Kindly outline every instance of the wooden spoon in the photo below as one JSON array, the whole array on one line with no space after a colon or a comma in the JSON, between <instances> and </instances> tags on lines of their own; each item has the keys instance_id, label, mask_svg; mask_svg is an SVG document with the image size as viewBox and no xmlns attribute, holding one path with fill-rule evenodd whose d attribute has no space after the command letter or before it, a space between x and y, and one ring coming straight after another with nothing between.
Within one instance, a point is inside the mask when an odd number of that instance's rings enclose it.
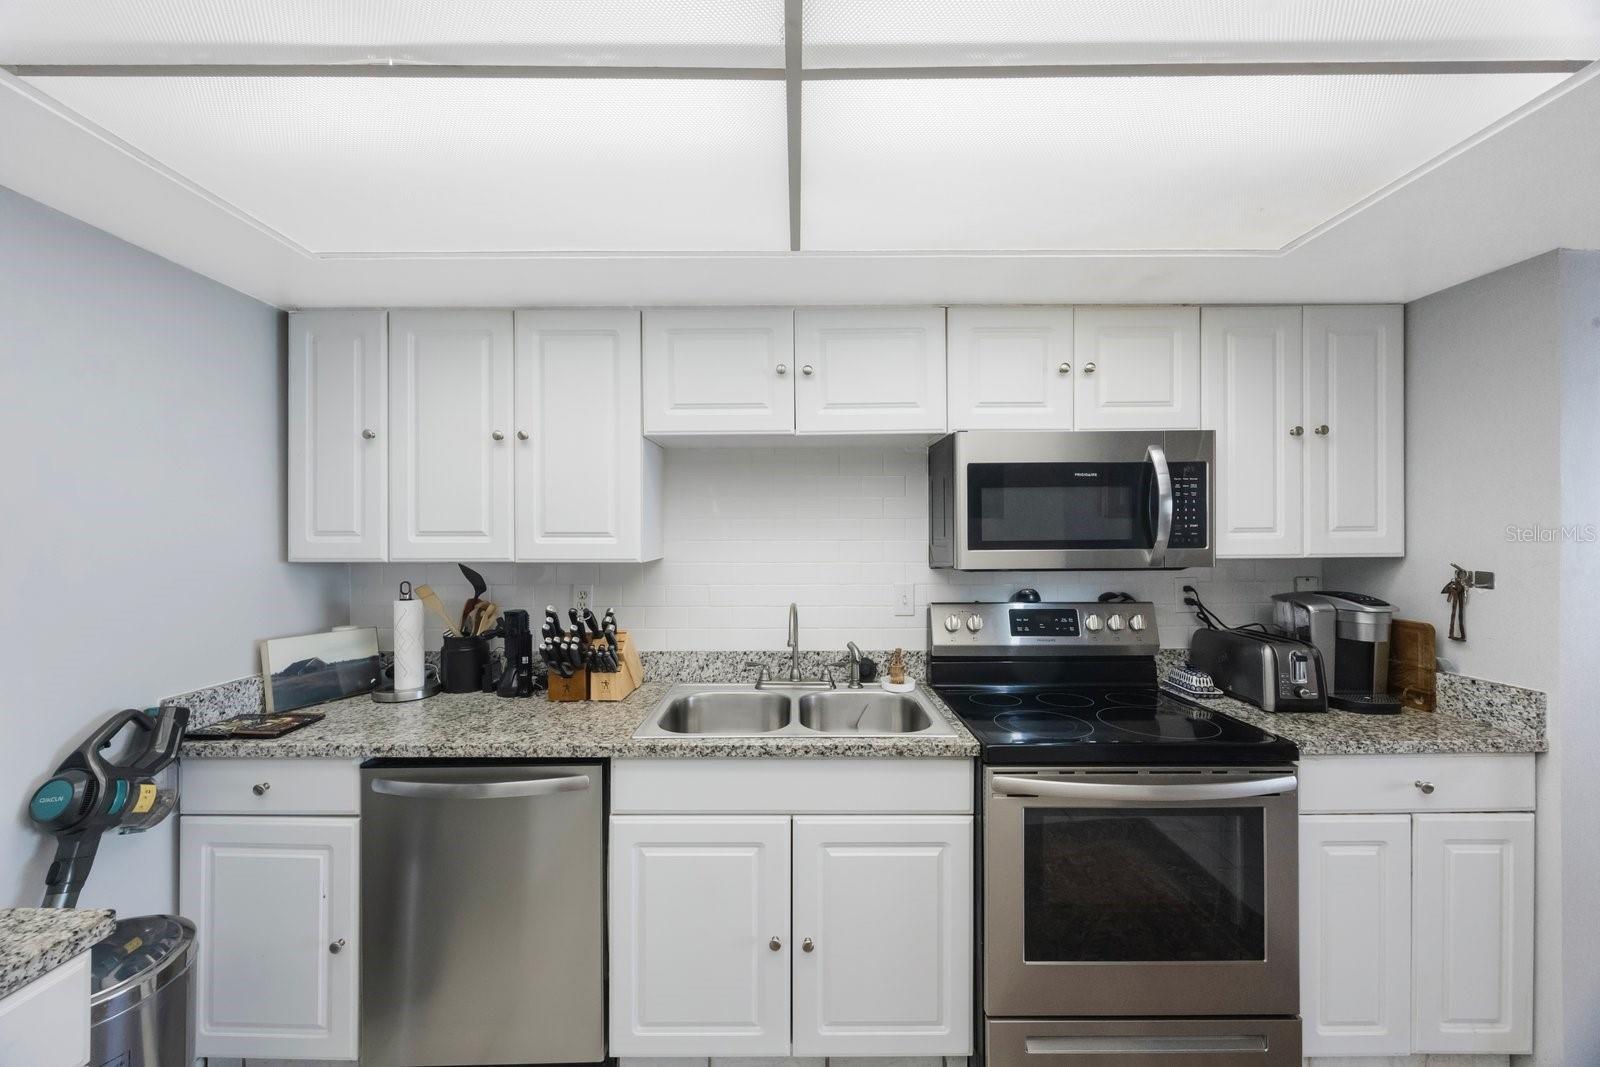
<instances>
[{"instance_id":1,"label":"wooden spoon","mask_svg":"<svg viewBox=\"0 0 1600 1067\"><path fill-rule=\"evenodd\" d=\"M455 622L446 611L440 599L428 584L416 586L414 592L415 598L423 602L425 606L443 620L445 626L444 633L448 636L459 636Z\"/></svg>"}]
</instances>

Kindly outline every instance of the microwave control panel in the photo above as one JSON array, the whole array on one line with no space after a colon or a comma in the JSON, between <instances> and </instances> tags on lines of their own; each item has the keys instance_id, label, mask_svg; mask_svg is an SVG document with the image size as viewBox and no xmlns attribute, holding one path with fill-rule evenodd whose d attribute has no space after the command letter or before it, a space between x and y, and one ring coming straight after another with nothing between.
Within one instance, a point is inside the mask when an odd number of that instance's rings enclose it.
<instances>
[{"instance_id":1,"label":"microwave control panel","mask_svg":"<svg viewBox=\"0 0 1600 1067\"><path fill-rule=\"evenodd\" d=\"M1173 520L1169 548L1205 548L1209 540L1209 523L1207 481L1207 464L1203 462L1174 462L1169 465L1173 495Z\"/></svg>"}]
</instances>

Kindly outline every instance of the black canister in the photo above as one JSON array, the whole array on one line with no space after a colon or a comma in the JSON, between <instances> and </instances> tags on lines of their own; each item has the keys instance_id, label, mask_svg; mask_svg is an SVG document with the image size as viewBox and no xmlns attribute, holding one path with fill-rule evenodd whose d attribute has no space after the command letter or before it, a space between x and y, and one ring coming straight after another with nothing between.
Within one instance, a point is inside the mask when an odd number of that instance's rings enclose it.
<instances>
[{"instance_id":1,"label":"black canister","mask_svg":"<svg viewBox=\"0 0 1600 1067\"><path fill-rule=\"evenodd\" d=\"M479 692L483 687L484 675L488 660L488 641L482 637L445 636L443 640L440 675L442 688L445 692L454 693Z\"/></svg>"}]
</instances>

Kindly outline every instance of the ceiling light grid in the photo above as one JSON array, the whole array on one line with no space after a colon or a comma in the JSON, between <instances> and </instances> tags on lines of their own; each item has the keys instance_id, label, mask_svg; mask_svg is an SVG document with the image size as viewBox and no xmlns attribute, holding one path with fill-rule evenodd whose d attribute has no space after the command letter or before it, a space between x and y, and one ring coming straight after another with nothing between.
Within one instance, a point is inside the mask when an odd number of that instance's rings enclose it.
<instances>
[{"instance_id":1,"label":"ceiling light grid","mask_svg":"<svg viewBox=\"0 0 1600 1067\"><path fill-rule=\"evenodd\" d=\"M1252 0L1084 0L434 0L153 0L149 3L16 1L0 10L0 63L119 139L319 255L509 254L560 251L1275 250L1555 87L1600 52L1600 7L1589 0L1348 0L1332 4Z\"/></svg>"}]
</instances>

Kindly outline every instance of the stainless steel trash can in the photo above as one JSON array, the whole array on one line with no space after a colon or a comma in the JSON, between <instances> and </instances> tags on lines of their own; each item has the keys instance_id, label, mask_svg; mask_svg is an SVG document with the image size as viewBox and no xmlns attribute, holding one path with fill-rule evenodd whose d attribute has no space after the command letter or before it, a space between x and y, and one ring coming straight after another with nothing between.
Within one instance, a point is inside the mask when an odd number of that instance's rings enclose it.
<instances>
[{"instance_id":1,"label":"stainless steel trash can","mask_svg":"<svg viewBox=\"0 0 1600 1067\"><path fill-rule=\"evenodd\" d=\"M118 920L112 934L93 947L91 961L91 1067L192 1067L195 1059L193 1029L194 986L191 977L196 951L196 928L187 920L176 916L152 915Z\"/></svg>"}]
</instances>

